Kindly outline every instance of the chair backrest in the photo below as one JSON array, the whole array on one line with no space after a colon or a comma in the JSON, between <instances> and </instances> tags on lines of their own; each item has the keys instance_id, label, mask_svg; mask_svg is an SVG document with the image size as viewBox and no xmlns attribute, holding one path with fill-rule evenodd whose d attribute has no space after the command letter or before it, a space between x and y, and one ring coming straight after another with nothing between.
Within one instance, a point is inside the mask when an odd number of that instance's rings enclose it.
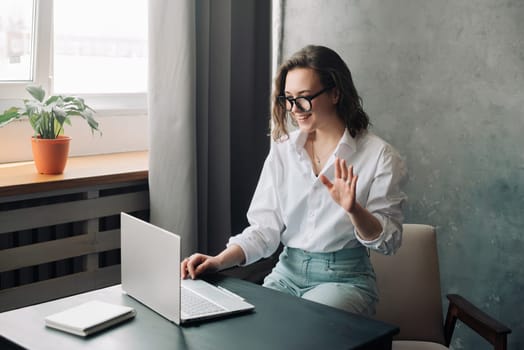
<instances>
[{"instance_id":1,"label":"chair backrest","mask_svg":"<svg viewBox=\"0 0 524 350\"><path fill-rule=\"evenodd\" d=\"M438 257L437 250L435 228L429 225L411 224L403 224L403 232L402 245L395 255L387 256L371 251L371 260L376 274L380 300L377 306L377 319L399 326L400 332L395 339L430 341L444 344L443 317Z\"/></svg>"}]
</instances>

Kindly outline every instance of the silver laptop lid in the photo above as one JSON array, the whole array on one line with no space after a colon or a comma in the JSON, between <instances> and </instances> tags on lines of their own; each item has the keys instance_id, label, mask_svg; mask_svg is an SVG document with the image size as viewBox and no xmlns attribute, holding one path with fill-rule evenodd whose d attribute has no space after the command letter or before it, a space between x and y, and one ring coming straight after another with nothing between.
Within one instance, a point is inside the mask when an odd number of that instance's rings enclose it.
<instances>
[{"instance_id":1,"label":"silver laptop lid","mask_svg":"<svg viewBox=\"0 0 524 350\"><path fill-rule=\"evenodd\" d=\"M170 232L143 221L125 213L121 213L121 277L122 289L130 296L141 302L176 324L180 324L180 267L180 237Z\"/></svg>"}]
</instances>

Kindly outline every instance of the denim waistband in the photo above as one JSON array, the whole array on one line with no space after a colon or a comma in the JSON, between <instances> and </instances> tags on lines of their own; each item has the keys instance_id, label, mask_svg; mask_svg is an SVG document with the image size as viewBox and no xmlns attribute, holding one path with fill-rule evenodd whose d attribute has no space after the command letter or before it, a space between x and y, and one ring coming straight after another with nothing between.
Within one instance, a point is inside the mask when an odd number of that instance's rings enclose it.
<instances>
[{"instance_id":1,"label":"denim waistband","mask_svg":"<svg viewBox=\"0 0 524 350\"><path fill-rule=\"evenodd\" d=\"M327 260L331 262L341 261L353 259L360 258L364 256L368 256L367 248L363 246L352 248L348 248L333 252L319 253L321 252L309 252L301 249L286 247L284 248L284 252L287 253L288 257L292 259L316 259Z\"/></svg>"}]
</instances>

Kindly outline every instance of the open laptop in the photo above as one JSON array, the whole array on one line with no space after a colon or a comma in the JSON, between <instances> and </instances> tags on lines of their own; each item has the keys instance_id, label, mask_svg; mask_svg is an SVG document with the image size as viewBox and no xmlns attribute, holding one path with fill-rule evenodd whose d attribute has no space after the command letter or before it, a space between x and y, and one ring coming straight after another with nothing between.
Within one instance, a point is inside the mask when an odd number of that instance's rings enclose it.
<instances>
[{"instance_id":1,"label":"open laptop","mask_svg":"<svg viewBox=\"0 0 524 350\"><path fill-rule=\"evenodd\" d=\"M202 280L180 279L180 236L125 213L121 213L121 281L123 291L159 314L178 325L192 321L207 319L253 310L254 306L248 303L232 292Z\"/></svg>"}]
</instances>

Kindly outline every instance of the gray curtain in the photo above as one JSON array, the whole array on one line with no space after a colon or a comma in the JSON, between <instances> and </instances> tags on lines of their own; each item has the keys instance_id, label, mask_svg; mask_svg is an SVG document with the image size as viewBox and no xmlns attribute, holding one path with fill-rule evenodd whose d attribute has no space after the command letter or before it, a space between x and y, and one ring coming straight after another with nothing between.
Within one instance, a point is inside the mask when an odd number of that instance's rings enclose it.
<instances>
[{"instance_id":1,"label":"gray curtain","mask_svg":"<svg viewBox=\"0 0 524 350\"><path fill-rule=\"evenodd\" d=\"M194 234L197 230L197 213L196 149L195 66L195 7L193 1L150 0L149 5L149 69L148 112L150 123L150 149L149 172L150 200L150 219L152 223L181 235L183 255L197 248L197 238Z\"/></svg>"},{"instance_id":2,"label":"gray curtain","mask_svg":"<svg viewBox=\"0 0 524 350\"><path fill-rule=\"evenodd\" d=\"M270 83L270 2L261 0L208 0L186 1L151 0L149 9L150 29L150 72L149 76L150 158L149 171L151 211L151 222L182 236L182 257L196 250L213 254L223 249L230 235L237 233L246 225L245 214L255 187L261 167L269 146L268 129Z\"/></svg>"}]
</instances>

